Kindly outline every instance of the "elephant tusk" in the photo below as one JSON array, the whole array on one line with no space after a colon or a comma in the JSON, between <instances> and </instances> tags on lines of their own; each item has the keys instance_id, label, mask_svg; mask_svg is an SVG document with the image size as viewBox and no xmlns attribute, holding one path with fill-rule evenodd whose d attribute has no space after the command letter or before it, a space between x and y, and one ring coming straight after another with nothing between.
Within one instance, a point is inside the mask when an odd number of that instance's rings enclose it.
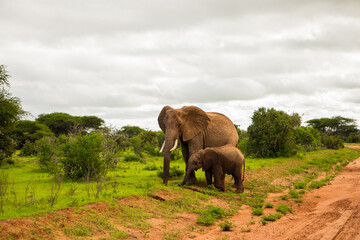
<instances>
[{"instance_id":1,"label":"elephant tusk","mask_svg":"<svg viewBox=\"0 0 360 240\"><path fill-rule=\"evenodd\" d=\"M172 149L169 150L172 151L176 149L178 144L178 139L176 139L174 145Z\"/></svg>"},{"instance_id":2,"label":"elephant tusk","mask_svg":"<svg viewBox=\"0 0 360 240\"><path fill-rule=\"evenodd\" d=\"M160 150L160 154L163 150L165 145L165 141L164 141Z\"/></svg>"}]
</instances>

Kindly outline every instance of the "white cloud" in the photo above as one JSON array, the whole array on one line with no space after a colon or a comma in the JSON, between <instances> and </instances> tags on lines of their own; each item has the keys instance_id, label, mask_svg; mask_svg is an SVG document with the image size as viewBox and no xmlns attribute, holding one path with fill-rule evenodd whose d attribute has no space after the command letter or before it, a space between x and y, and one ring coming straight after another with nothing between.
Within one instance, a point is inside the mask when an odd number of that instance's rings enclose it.
<instances>
[{"instance_id":1,"label":"white cloud","mask_svg":"<svg viewBox=\"0 0 360 240\"><path fill-rule=\"evenodd\" d=\"M50 1L40 0L32 1L6 0L0 2L0 64L5 64L12 77L12 92L22 100L23 106L35 116L39 114L60 111L76 115L97 115L105 119L107 123L120 125L133 124L147 128L158 129L156 121L157 115L164 105L179 107L186 105L198 105L208 111L217 111L225 113L244 129L249 125L253 111L262 106L303 114L303 120L314 118L338 115L359 119L360 59L360 2L350 0L292 1L282 0L260 1L217 1L213 0L187 1L164 0L136 1Z\"/></svg>"}]
</instances>

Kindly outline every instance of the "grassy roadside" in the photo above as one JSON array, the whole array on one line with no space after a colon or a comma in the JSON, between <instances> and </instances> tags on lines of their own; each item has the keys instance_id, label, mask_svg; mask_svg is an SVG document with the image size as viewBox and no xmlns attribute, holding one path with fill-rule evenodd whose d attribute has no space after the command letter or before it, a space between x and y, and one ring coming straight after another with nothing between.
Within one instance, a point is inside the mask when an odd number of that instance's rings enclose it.
<instances>
[{"instance_id":1,"label":"grassy roadside","mask_svg":"<svg viewBox=\"0 0 360 240\"><path fill-rule=\"evenodd\" d=\"M225 218L237 212L242 203L252 207L255 216L261 216L264 209L272 205L280 213L274 216L264 216L264 222L271 221L290 210L283 206L279 208L280 204L284 204L289 207L293 204L301 203L302 195L307 191L321 186L328 183L347 163L360 156L360 150L346 148L338 150L326 150L300 154L292 158L254 159L246 159L245 194L235 194L230 176L226 177L227 191L223 193L212 187L208 188L204 186L205 181L203 172L199 169L197 176L199 180L197 184L186 188L179 187L182 177L172 179L167 187L163 186L156 172L162 164L162 158L147 158L146 163L136 162L120 162L117 168L110 171L107 178L100 182L85 183L61 182L60 191L55 203L51 208L51 199L56 185L46 172L39 171L34 158L18 158L15 167L0 170L7 175L8 182L7 193L4 199L4 212L0 214L0 219L21 218L25 216L33 216L37 219L41 213L50 212L57 221L47 224L50 237L59 227L66 236L88 236L99 230L107 232L112 236L123 236L118 226L140 229L145 236L150 224L147 220L155 217L176 218L178 213L185 212L198 214L200 219L198 223L199 227L213 224L218 219ZM73 208L72 217L82 219L75 222L62 220L61 214L53 211L57 209L65 209L69 207ZM281 193L288 192L279 197L279 203L267 203L266 199L270 193ZM211 199L219 199L227 203L225 207L218 208L209 203ZM183 160L172 161L171 166L178 166L180 170L185 168ZM130 196L138 196L134 201L140 203L135 206L128 204L126 199ZM85 204L100 202L105 206L102 210ZM80 225L86 226L84 232L76 232ZM156 200L154 196L162 197L162 201ZM166 197L161 192L169 193Z\"/></svg>"}]
</instances>

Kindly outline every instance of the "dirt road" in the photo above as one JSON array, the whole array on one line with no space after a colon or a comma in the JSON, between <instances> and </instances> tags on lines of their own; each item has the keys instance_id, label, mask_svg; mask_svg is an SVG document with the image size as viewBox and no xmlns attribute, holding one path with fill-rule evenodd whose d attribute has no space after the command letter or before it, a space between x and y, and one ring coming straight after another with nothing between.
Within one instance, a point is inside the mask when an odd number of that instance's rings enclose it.
<instances>
[{"instance_id":1,"label":"dirt road","mask_svg":"<svg viewBox=\"0 0 360 240\"><path fill-rule=\"evenodd\" d=\"M345 167L341 173L328 185L308 193L304 197L303 202L298 206L294 206L294 214L288 214L277 221L263 226L259 224L249 225L250 232L245 232L247 228L237 229L224 235L224 233L219 231L218 227L211 230L205 234L194 239L221 239L225 237L228 239L242 239L247 240L262 239L305 240L303 239L344 240L360 240L360 157ZM238 226L244 226L244 221L248 216L235 215L231 220Z\"/></svg>"}]
</instances>

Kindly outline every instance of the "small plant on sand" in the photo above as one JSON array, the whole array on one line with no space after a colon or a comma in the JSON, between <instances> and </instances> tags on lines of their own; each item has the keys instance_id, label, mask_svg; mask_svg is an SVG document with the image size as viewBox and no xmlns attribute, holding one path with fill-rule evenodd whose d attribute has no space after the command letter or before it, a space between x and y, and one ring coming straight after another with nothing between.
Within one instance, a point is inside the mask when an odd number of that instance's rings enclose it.
<instances>
[{"instance_id":1,"label":"small plant on sand","mask_svg":"<svg viewBox=\"0 0 360 240\"><path fill-rule=\"evenodd\" d=\"M261 208L253 208L252 211L252 215L258 216L263 215L263 209Z\"/></svg>"},{"instance_id":2,"label":"small plant on sand","mask_svg":"<svg viewBox=\"0 0 360 240\"><path fill-rule=\"evenodd\" d=\"M281 213L285 215L285 214L289 212L290 213L294 212L293 211L291 207L287 205L283 204L281 204L277 206L276 211Z\"/></svg>"},{"instance_id":3,"label":"small plant on sand","mask_svg":"<svg viewBox=\"0 0 360 240\"><path fill-rule=\"evenodd\" d=\"M273 208L273 204L269 202L266 202L264 206L266 208Z\"/></svg>"},{"instance_id":4,"label":"small plant on sand","mask_svg":"<svg viewBox=\"0 0 360 240\"><path fill-rule=\"evenodd\" d=\"M197 220L197 223L200 224L207 226L209 226L213 224L216 220L221 218L225 216L225 211L223 208L209 205L211 206L208 206L208 209L202 212Z\"/></svg>"},{"instance_id":5,"label":"small plant on sand","mask_svg":"<svg viewBox=\"0 0 360 240\"><path fill-rule=\"evenodd\" d=\"M281 218L283 215L284 214L277 212L279 213L269 214L262 216L262 220L267 221L276 221L276 220Z\"/></svg>"},{"instance_id":6,"label":"small plant on sand","mask_svg":"<svg viewBox=\"0 0 360 240\"><path fill-rule=\"evenodd\" d=\"M219 224L219 225L223 232L224 231L231 231L231 229L235 227L235 224L234 223L227 220L225 220L225 221Z\"/></svg>"}]
</instances>

